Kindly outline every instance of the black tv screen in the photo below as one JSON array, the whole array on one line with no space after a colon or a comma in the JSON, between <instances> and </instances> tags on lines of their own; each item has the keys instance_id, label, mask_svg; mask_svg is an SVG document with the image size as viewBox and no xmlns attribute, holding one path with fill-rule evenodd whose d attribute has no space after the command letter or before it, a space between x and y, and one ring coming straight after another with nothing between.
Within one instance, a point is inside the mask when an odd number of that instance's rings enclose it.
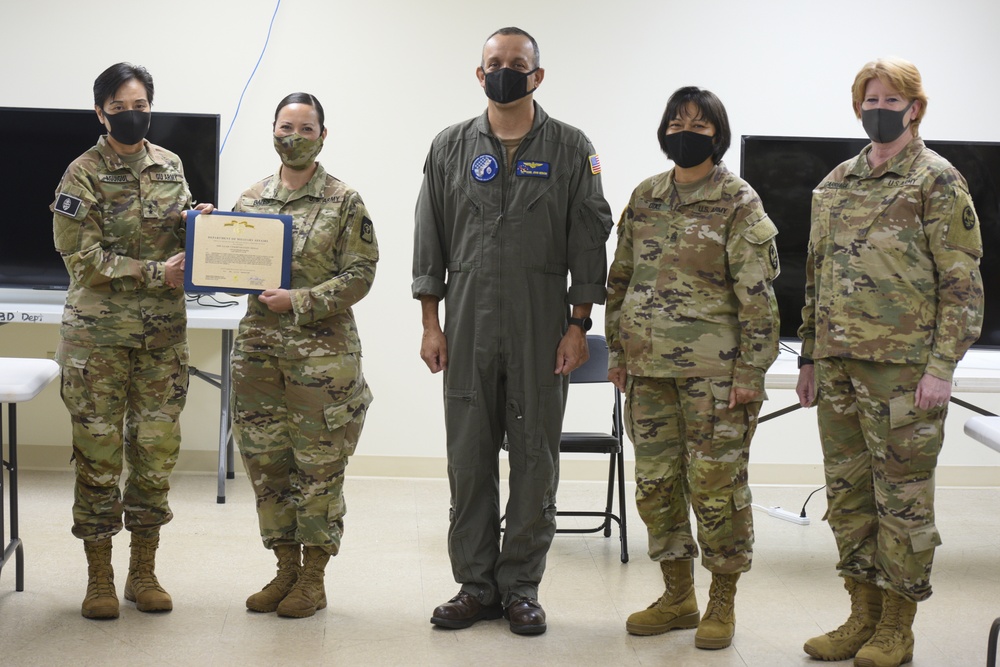
<instances>
[{"instance_id":1,"label":"black tv screen","mask_svg":"<svg viewBox=\"0 0 1000 667\"><path fill-rule=\"evenodd\" d=\"M780 334L782 338L797 338L804 301L805 269L810 223L812 191L838 164L858 154L868 143L866 139L757 136L743 135L740 174L759 194L765 209L780 231L777 240L781 272L774 284L781 322ZM981 225L984 254L980 265L986 297L983 331L975 346L1000 349L1000 143L940 141L924 140L927 146L951 162L966 177Z\"/></svg>"},{"instance_id":2,"label":"black tv screen","mask_svg":"<svg viewBox=\"0 0 1000 667\"><path fill-rule=\"evenodd\" d=\"M0 221L0 288L67 289L70 280L61 258L54 248L50 204L54 201L55 190L66 168L72 161L97 143L98 138L106 132L93 110L36 109L0 107L0 145L4 146L6 158L0 162L0 181L5 189L10 208ZM193 199L199 202L218 203L220 115L154 112L146 139L177 154L181 159Z\"/></svg>"}]
</instances>

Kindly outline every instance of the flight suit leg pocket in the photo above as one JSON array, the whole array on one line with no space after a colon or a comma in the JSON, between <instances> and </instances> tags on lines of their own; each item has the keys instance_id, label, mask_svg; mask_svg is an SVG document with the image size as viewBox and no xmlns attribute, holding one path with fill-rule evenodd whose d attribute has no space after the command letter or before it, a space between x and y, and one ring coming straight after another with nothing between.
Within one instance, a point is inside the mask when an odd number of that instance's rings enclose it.
<instances>
[{"instance_id":1,"label":"flight suit leg pocket","mask_svg":"<svg viewBox=\"0 0 1000 667\"><path fill-rule=\"evenodd\" d=\"M523 406L523 402L513 398L507 398L505 406L505 445L508 451L508 460L512 469L523 472L526 468L528 459L527 452L527 444L525 440L525 424Z\"/></svg>"},{"instance_id":2,"label":"flight suit leg pocket","mask_svg":"<svg viewBox=\"0 0 1000 667\"><path fill-rule=\"evenodd\" d=\"M558 385L551 387L538 386L538 412L533 424L526 428L526 449L532 478L538 480L553 480L558 473L559 449L562 428L564 385Z\"/></svg>"},{"instance_id":3,"label":"flight suit leg pocket","mask_svg":"<svg viewBox=\"0 0 1000 667\"><path fill-rule=\"evenodd\" d=\"M480 444L480 418L477 392L473 390L445 388L445 415L448 463L451 468L471 468L478 465Z\"/></svg>"}]
</instances>

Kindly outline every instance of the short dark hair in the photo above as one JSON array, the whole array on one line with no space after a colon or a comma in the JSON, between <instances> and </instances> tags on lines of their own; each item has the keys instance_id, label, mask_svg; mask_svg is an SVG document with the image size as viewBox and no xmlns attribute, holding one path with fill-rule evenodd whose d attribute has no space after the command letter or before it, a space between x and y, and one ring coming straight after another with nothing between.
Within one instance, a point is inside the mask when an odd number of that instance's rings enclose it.
<instances>
[{"instance_id":1,"label":"short dark hair","mask_svg":"<svg viewBox=\"0 0 1000 667\"><path fill-rule=\"evenodd\" d=\"M154 93L154 86L152 77L144 67L138 66L125 62L121 62L109 67L100 74L95 81L93 87L95 106L102 108L105 102L112 97L122 85L131 80L135 79L144 85L148 102L152 105Z\"/></svg>"},{"instance_id":2,"label":"short dark hair","mask_svg":"<svg viewBox=\"0 0 1000 667\"><path fill-rule=\"evenodd\" d=\"M275 124L281 109L290 104L297 103L305 104L313 107L316 109L320 123L320 133L325 129L325 114L322 106L318 99L311 94L303 92L296 92L288 95L280 101L276 108L274 118Z\"/></svg>"},{"instance_id":3,"label":"short dark hair","mask_svg":"<svg viewBox=\"0 0 1000 667\"><path fill-rule=\"evenodd\" d=\"M692 86L680 88L672 94L667 103L665 111L659 125L657 138L662 151L667 154L665 135L670 122L678 117L688 104L693 104L699 111L703 119L712 123L715 127L714 147L712 155L713 164L719 164L731 144L731 130L726 110L720 99L712 92Z\"/></svg>"},{"instance_id":4,"label":"short dark hair","mask_svg":"<svg viewBox=\"0 0 1000 667\"><path fill-rule=\"evenodd\" d=\"M534 57L534 62L533 67L536 68L540 67L540 52L538 44L534 37L522 29L515 27L505 27L497 30L489 36L484 44L484 49L487 42L495 36L500 35L505 36L509 36L513 35L526 37L530 42L532 46ZM485 62L481 62L481 67L485 70Z\"/></svg>"}]
</instances>

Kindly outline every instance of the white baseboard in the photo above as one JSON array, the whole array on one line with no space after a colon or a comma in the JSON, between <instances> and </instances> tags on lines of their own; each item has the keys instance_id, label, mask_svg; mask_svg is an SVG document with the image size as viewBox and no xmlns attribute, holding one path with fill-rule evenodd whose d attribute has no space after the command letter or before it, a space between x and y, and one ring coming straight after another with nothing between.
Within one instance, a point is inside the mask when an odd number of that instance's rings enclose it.
<instances>
[{"instance_id":1,"label":"white baseboard","mask_svg":"<svg viewBox=\"0 0 1000 667\"><path fill-rule=\"evenodd\" d=\"M393 477L444 478L448 474L445 457L407 457L358 455L351 458L347 471L349 475L367 477ZM822 464L750 464L749 477L751 484L804 485L822 486L824 482ZM937 484L941 486L1000 487L1000 466L937 466ZM18 445L19 468L25 470L70 470L71 446ZM608 463L606 459L587 459L564 457L560 463L560 479L568 481L606 481L608 474ZM212 475L217 474L218 456L216 452L205 450L182 450L175 470L179 472ZM625 460L625 482L634 481L634 461ZM236 477L244 477L241 459L237 453L235 467ZM506 474L506 460L502 460L502 469Z\"/></svg>"}]
</instances>

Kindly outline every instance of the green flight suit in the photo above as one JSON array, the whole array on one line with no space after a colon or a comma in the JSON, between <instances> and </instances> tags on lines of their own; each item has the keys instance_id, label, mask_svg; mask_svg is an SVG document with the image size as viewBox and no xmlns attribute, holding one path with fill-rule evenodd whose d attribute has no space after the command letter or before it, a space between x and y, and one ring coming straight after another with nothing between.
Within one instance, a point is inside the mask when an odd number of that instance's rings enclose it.
<instances>
[{"instance_id":1,"label":"green flight suit","mask_svg":"<svg viewBox=\"0 0 1000 667\"><path fill-rule=\"evenodd\" d=\"M534 123L510 164L503 144L490 131L487 114L453 126L436 136L425 162L423 183L416 208L412 295L444 298L449 359L444 381L448 468L451 491L449 550L455 580L484 604L507 603L521 596L536 598L555 524L559 442L568 381L555 373L557 347L566 330L570 304L604 303L605 243L613 223L601 187L599 158L581 131L551 118L536 103ZM509 448L510 488L503 544L500 540L499 474L498 455L505 437Z\"/></svg>"}]
</instances>

